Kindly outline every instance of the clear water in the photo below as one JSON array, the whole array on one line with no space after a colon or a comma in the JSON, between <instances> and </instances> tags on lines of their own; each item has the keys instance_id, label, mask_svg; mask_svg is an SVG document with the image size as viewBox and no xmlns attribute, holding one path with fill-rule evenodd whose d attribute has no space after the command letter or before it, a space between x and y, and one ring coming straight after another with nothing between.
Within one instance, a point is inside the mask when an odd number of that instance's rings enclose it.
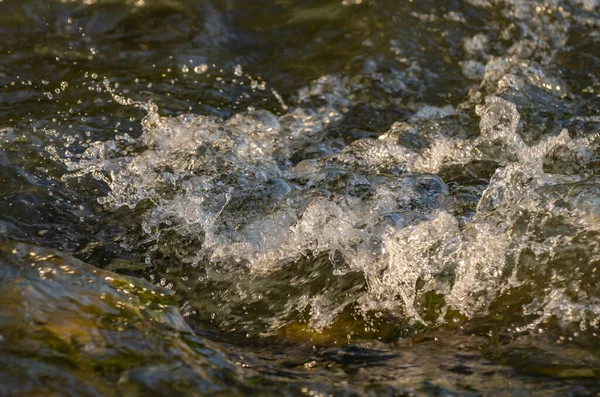
<instances>
[{"instance_id":1,"label":"clear water","mask_svg":"<svg viewBox=\"0 0 600 397\"><path fill-rule=\"evenodd\" d=\"M347 0L341 1L3 0L0 9L0 395L595 395L600 392L600 239L600 29L600 3L595 0L531 1L504 0L424 1Z\"/></svg>"}]
</instances>

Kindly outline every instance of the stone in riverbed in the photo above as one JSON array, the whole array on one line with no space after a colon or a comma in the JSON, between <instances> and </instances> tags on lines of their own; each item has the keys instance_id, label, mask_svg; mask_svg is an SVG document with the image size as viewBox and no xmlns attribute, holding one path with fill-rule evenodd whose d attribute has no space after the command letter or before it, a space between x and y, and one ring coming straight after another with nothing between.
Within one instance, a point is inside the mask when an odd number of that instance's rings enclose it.
<instances>
[{"instance_id":1,"label":"stone in riverbed","mask_svg":"<svg viewBox=\"0 0 600 397\"><path fill-rule=\"evenodd\" d=\"M122 394L133 395L163 394L194 395L198 393L223 391L224 386L237 384L235 368L192 333L178 311L172 293L141 280L116 274L96 268L57 251L23 244L3 243L0 247L0 357L0 395L68 395L89 396Z\"/></svg>"}]
</instances>

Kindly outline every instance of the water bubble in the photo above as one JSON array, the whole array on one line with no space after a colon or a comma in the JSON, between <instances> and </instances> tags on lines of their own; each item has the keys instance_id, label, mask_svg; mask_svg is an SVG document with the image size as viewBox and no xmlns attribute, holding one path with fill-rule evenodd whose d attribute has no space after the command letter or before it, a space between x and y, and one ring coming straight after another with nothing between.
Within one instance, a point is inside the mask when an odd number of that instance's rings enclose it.
<instances>
[{"instance_id":1,"label":"water bubble","mask_svg":"<svg viewBox=\"0 0 600 397\"><path fill-rule=\"evenodd\" d=\"M199 65L194 67L194 72L197 74L201 74L205 73L208 69L208 65L206 64L201 64Z\"/></svg>"},{"instance_id":2,"label":"water bubble","mask_svg":"<svg viewBox=\"0 0 600 397\"><path fill-rule=\"evenodd\" d=\"M239 77L243 76L242 66L238 64L235 68L234 70L234 74Z\"/></svg>"}]
</instances>

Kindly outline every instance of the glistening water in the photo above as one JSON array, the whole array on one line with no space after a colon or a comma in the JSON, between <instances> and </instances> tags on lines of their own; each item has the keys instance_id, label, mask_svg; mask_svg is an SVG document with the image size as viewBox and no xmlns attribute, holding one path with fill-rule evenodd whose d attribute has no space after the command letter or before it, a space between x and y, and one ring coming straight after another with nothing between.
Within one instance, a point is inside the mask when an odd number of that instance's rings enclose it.
<instances>
[{"instance_id":1,"label":"glistening water","mask_svg":"<svg viewBox=\"0 0 600 397\"><path fill-rule=\"evenodd\" d=\"M0 0L0 396L197 396L201 395L346 396L597 396L600 385L600 0Z\"/></svg>"}]
</instances>

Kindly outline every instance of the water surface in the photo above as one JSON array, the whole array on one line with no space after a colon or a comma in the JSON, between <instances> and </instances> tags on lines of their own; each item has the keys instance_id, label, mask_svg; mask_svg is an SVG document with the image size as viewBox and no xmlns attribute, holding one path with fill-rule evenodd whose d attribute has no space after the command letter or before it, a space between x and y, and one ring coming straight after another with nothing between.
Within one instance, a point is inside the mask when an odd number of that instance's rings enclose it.
<instances>
[{"instance_id":1,"label":"water surface","mask_svg":"<svg viewBox=\"0 0 600 397\"><path fill-rule=\"evenodd\" d=\"M600 3L594 0L527 1L505 0L404 1L380 0L309 1L163 0L5 0L0 2L0 356L0 395L481 395L595 395L600 392L600 289L600 212L600 33Z\"/></svg>"}]
</instances>

